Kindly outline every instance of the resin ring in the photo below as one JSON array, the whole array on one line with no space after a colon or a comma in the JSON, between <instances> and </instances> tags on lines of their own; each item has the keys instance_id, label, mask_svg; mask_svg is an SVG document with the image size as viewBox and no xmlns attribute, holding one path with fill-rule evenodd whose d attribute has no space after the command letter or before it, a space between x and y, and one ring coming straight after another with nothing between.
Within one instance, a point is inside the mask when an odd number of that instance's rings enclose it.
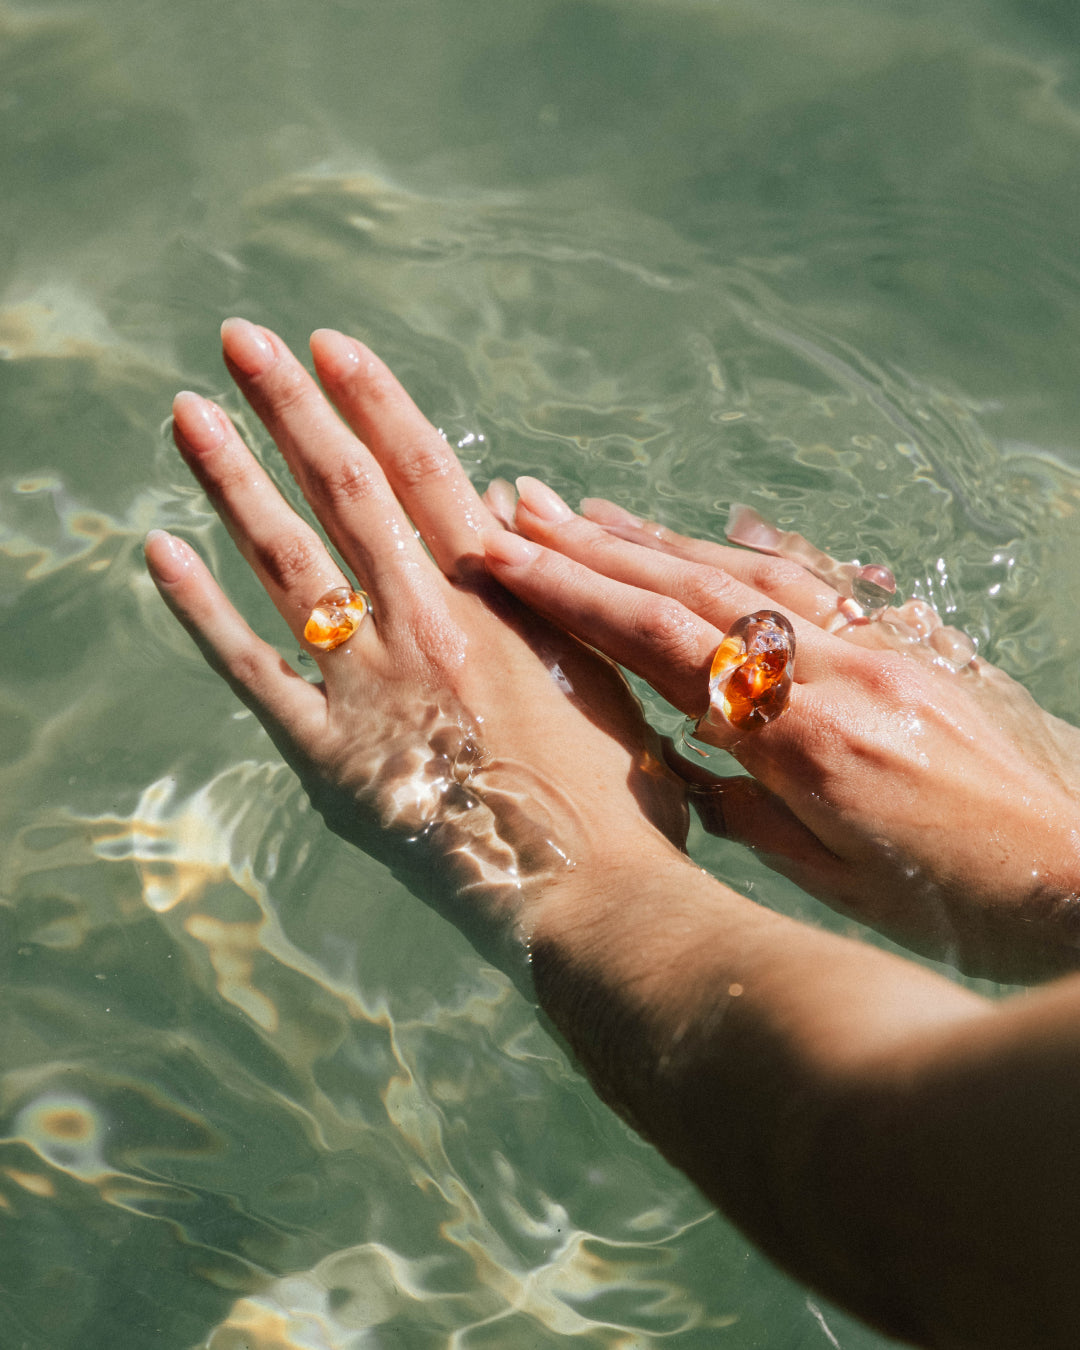
<instances>
[{"instance_id":1,"label":"resin ring","mask_svg":"<svg viewBox=\"0 0 1080 1350\"><path fill-rule=\"evenodd\" d=\"M712 661L709 679L709 708L696 724L694 735L700 740L726 748L742 735L766 724L783 714L789 700L795 652L795 634L789 621L777 611L763 610L742 617L733 624L717 648Z\"/></svg>"},{"instance_id":2,"label":"resin ring","mask_svg":"<svg viewBox=\"0 0 1080 1350\"><path fill-rule=\"evenodd\" d=\"M329 652L347 641L357 630L371 609L370 599L366 593L343 586L335 588L325 593L313 607L304 629L304 638L312 647Z\"/></svg>"}]
</instances>

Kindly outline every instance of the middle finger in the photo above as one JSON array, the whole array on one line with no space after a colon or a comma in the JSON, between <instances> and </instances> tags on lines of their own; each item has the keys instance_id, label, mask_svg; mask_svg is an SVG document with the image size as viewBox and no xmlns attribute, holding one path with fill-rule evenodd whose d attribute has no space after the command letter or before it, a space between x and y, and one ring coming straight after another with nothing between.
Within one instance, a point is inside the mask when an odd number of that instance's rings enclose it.
<instances>
[{"instance_id":1,"label":"middle finger","mask_svg":"<svg viewBox=\"0 0 1080 1350\"><path fill-rule=\"evenodd\" d=\"M759 543L737 548L710 540L683 536L658 523L641 519L605 499L587 499L581 503L581 515L620 538L692 563L722 570L831 632L840 617L839 608L846 593L837 589L832 580L814 571L805 557L796 557ZM828 559L835 569L841 570L841 566ZM815 554L823 560L827 556L815 550Z\"/></svg>"},{"instance_id":2,"label":"middle finger","mask_svg":"<svg viewBox=\"0 0 1080 1350\"><path fill-rule=\"evenodd\" d=\"M228 319L221 330L226 363L242 391L270 433L325 530L372 597L378 612L390 614L394 599L400 602L403 581L412 590L424 576L435 572L377 461L339 418L309 374L278 336L240 319Z\"/></svg>"}]
</instances>

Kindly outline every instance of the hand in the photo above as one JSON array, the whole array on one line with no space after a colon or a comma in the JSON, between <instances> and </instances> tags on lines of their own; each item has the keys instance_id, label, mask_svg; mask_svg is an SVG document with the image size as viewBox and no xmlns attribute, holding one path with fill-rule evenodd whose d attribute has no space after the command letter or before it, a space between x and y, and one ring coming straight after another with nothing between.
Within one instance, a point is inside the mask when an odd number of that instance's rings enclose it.
<instances>
[{"instance_id":1,"label":"hand","mask_svg":"<svg viewBox=\"0 0 1080 1350\"><path fill-rule=\"evenodd\" d=\"M402 869L427 871L425 894L439 884L452 916L485 944L508 934L528 935L537 905L577 870L590 877L610 851L685 838L685 789L663 765L637 704L615 666L514 602L483 570L479 533L495 524L440 434L426 421L384 365L359 343L325 329L311 339L317 373L345 423L278 337L238 319L223 326L224 357L242 392L267 427L335 548L371 599L372 613L349 640L332 651L313 650L302 637L311 608L331 588L351 585L319 535L288 506L220 408L190 392L177 396L173 432L179 449L301 646L313 654L323 681L310 684L249 629L186 542L155 531L146 545L149 565L162 596L211 661L260 719L333 830Z\"/></svg>"},{"instance_id":2,"label":"hand","mask_svg":"<svg viewBox=\"0 0 1080 1350\"><path fill-rule=\"evenodd\" d=\"M807 891L922 952L998 978L1025 978L1075 967L1080 954L1080 732L1043 712L1019 685L978 657L966 664L959 638L907 610L911 622L857 622L832 632L843 596L819 575L788 559L680 537L604 502L585 503L580 517L541 483L525 479L513 519L521 539L506 532L488 537L488 569L525 601L646 679L671 702L694 718L706 710L709 661L724 632L743 614L766 607L784 611L796 629L797 653L790 707L782 717L745 737L731 751L751 775L705 785L700 771L694 796L706 825L750 845Z\"/></svg>"}]
</instances>

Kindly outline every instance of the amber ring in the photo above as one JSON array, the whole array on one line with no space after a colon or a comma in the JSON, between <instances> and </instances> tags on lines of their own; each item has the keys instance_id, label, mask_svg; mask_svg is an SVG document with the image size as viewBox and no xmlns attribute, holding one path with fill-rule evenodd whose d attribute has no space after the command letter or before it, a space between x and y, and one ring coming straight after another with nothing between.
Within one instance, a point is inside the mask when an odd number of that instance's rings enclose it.
<instances>
[{"instance_id":1,"label":"amber ring","mask_svg":"<svg viewBox=\"0 0 1080 1350\"><path fill-rule=\"evenodd\" d=\"M344 643L355 633L371 610L371 601L366 592L343 586L329 590L320 598L312 609L304 629L304 638L311 646L324 651L331 651Z\"/></svg>"},{"instance_id":2,"label":"amber ring","mask_svg":"<svg viewBox=\"0 0 1080 1350\"><path fill-rule=\"evenodd\" d=\"M795 655L795 633L786 616L771 610L762 610L741 617L730 628L714 653L709 676L709 707L697 723L694 735L700 740L726 749L744 735L774 720L782 714L789 702Z\"/></svg>"}]
</instances>

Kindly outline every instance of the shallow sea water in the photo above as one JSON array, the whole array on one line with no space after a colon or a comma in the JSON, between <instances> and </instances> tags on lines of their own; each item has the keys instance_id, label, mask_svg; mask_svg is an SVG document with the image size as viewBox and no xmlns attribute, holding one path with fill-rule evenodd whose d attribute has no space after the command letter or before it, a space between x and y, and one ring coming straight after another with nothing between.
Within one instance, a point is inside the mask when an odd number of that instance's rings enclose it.
<instances>
[{"instance_id":1,"label":"shallow sea water","mask_svg":"<svg viewBox=\"0 0 1080 1350\"><path fill-rule=\"evenodd\" d=\"M141 537L161 525L195 541L260 630L296 655L170 446L166 414L180 386L221 398L272 463L272 450L228 386L215 339L221 318L239 312L299 343L319 324L355 331L384 355L481 481L537 471L570 497L603 494L691 533L717 534L736 499L840 555L890 561L906 590L929 597L1058 714L1080 718L1080 256L1080 24L1072 0L779 0L455 0L77 2L0 8L0 1214L0 1350L332 1350L559 1346L872 1350L886 1343L775 1271L600 1103L509 982L379 866L327 834L267 741L166 615L142 571ZM763 902L816 922L845 926L735 847L694 834L695 857Z\"/></svg>"}]
</instances>

